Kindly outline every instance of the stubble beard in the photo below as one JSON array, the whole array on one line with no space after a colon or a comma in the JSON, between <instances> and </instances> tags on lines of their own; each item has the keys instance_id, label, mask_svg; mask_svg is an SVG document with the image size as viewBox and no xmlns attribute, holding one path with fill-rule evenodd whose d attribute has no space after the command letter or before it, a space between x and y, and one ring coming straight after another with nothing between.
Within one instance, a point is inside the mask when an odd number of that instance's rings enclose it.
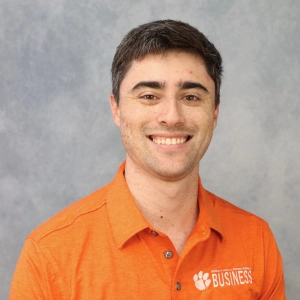
<instances>
[{"instance_id":1,"label":"stubble beard","mask_svg":"<svg viewBox=\"0 0 300 300\"><path fill-rule=\"evenodd\" d=\"M184 178L190 174L191 173L192 173L196 166L198 166L199 161L189 156L183 161L181 162L172 162L172 158L170 155L170 161L163 163L155 158L147 160L145 163L145 167L148 169L151 174L160 179L169 182L173 182L178 181Z\"/></svg>"},{"instance_id":2,"label":"stubble beard","mask_svg":"<svg viewBox=\"0 0 300 300\"><path fill-rule=\"evenodd\" d=\"M178 181L186 177L197 169L195 173L199 173L199 162L205 153L208 147L210 139L208 143L203 141L201 147L193 147L191 151L186 155L182 157L182 153L179 158L177 153L175 153L172 151L156 155L148 149L142 153L143 159L137 159L137 162L142 160L142 165L143 169L148 171L151 175L162 180L169 182L173 182ZM207 145L204 144L207 143Z\"/></svg>"},{"instance_id":3,"label":"stubble beard","mask_svg":"<svg viewBox=\"0 0 300 300\"><path fill-rule=\"evenodd\" d=\"M134 138L131 130L131 133L128 137L128 133L124 132L122 139L127 154L137 167L139 166L153 176L162 180L169 182L173 182L181 180L193 172L197 167L197 175L198 173L199 162L205 153L210 143L213 134L208 135L204 140L200 141L201 145L200 147L193 147L189 153L182 158L178 158L178 154L172 151L161 153L161 157L152 152L147 145L147 140L144 145L139 145L131 142ZM149 133L156 132L160 132L173 133L173 132L186 134L195 138L195 133L197 132L197 128L190 128L176 127L165 129L167 128L159 128L149 129L145 127L141 129L141 136L148 136Z\"/></svg>"}]
</instances>

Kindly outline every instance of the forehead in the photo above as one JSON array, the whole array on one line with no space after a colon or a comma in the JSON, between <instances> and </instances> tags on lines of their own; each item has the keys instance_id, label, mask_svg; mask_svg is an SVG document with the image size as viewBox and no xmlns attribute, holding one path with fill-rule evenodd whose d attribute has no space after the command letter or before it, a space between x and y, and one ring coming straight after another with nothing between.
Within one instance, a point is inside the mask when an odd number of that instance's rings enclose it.
<instances>
[{"instance_id":1,"label":"forehead","mask_svg":"<svg viewBox=\"0 0 300 300\"><path fill-rule=\"evenodd\" d=\"M189 81L196 81L207 84L208 86L213 85L214 87L214 82L208 73L203 58L193 52L173 51L169 51L165 53L150 54L143 57L132 62L122 81L121 86L125 86L135 84L139 81L144 80L148 80L164 82L166 84L178 84L178 82Z\"/></svg>"},{"instance_id":2,"label":"forehead","mask_svg":"<svg viewBox=\"0 0 300 300\"><path fill-rule=\"evenodd\" d=\"M171 61L177 61L177 63L184 64L184 62L187 66L189 62L192 61L199 65L199 64L205 67L205 63L202 57L194 52L181 51L177 50L168 50L170 51L149 54L139 58L132 61L128 70L128 72L129 72L131 68L137 66L137 65L142 66L142 64L147 64L147 66L151 65L164 64Z\"/></svg>"}]
</instances>

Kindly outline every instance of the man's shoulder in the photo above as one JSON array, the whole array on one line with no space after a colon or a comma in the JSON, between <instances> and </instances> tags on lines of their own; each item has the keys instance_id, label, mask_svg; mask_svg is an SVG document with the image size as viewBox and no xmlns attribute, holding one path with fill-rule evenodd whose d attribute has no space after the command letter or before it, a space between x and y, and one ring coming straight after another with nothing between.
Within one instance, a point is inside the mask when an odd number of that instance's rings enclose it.
<instances>
[{"instance_id":1,"label":"man's shoulder","mask_svg":"<svg viewBox=\"0 0 300 300\"><path fill-rule=\"evenodd\" d=\"M252 224L253 225L259 225L263 227L269 227L266 221L257 215L242 208L216 195L206 190L209 196L214 207L215 211L221 219L227 223L234 223L238 226L239 225L246 225L247 227Z\"/></svg>"},{"instance_id":2,"label":"man's shoulder","mask_svg":"<svg viewBox=\"0 0 300 300\"><path fill-rule=\"evenodd\" d=\"M68 206L46 221L39 226L29 234L28 238L35 240L37 242L50 235L53 233L57 233L66 229L70 227L77 222L86 222L86 220L92 219L92 216L101 210L106 204L106 197L107 191L109 184L93 192L89 195L84 197Z\"/></svg>"}]
</instances>

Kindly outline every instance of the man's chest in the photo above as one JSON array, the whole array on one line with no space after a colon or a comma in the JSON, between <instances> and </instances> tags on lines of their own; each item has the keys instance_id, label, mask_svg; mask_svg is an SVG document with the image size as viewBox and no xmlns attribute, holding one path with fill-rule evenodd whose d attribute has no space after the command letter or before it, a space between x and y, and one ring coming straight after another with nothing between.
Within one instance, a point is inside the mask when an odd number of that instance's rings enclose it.
<instances>
[{"instance_id":1,"label":"man's chest","mask_svg":"<svg viewBox=\"0 0 300 300\"><path fill-rule=\"evenodd\" d=\"M59 279L60 285L64 299L246 299L255 299L260 287L257 283L261 281L261 275L253 258L248 252L244 250L244 245L224 245L212 237L208 240L196 244L187 251L183 251L179 258L174 247L168 239L154 235L144 239L138 236L127 245L120 249L105 249L105 245L99 248L88 249L78 258L78 262L70 264L70 269L62 273L66 274Z\"/></svg>"}]
</instances>

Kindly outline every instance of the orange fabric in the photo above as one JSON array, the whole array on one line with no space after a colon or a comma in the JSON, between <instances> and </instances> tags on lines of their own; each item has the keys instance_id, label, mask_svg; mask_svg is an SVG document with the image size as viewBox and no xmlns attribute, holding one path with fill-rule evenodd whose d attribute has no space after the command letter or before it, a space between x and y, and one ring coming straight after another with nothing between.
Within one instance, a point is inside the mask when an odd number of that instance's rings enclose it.
<instances>
[{"instance_id":1,"label":"orange fabric","mask_svg":"<svg viewBox=\"0 0 300 300\"><path fill-rule=\"evenodd\" d=\"M281 257L272 234L266 222L259 218L238 208L203 189L199 179L199 192L200 216L180 256L178 256L169 238L161 232L155 232L141 214L130 194L123 176L124 163L120 168L115 179L108 185L70 206L32 232L27 239L17 265L11 287L10 299L56 299L144 299L211 299L274 299L278 300L285 299L283 274Z\"/></svg>"}]
</instances>

